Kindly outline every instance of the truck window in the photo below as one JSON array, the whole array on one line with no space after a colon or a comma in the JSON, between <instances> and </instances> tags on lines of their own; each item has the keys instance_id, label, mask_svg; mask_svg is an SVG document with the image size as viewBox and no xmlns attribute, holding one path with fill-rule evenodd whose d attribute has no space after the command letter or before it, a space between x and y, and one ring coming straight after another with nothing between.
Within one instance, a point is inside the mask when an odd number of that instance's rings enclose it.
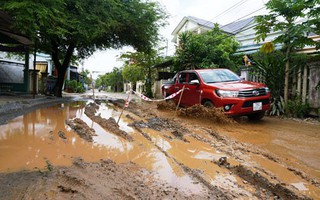
<instances>
[{"instance_id":1,"label":"truck window","mask_svg":"<svg viewBox=\"0 0 320 200\"><path fill-rule=\"evenodd\" d=\"M187 75L186 73L183 73L179 74L179 80L178 78L179 83L183 83L181 84L186 83L186 79Z\"/></svg>"}]
</instances>

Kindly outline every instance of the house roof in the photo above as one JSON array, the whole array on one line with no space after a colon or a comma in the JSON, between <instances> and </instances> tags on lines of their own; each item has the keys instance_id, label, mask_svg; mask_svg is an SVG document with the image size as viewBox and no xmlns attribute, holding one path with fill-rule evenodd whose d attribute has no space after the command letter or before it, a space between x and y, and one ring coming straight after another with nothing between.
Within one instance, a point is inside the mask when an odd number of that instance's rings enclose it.
<instances>
[{"instance_id":1,"label":"house roof","mask_svg":"<svg viewBox=\"0 0 320 200\"><path fill-rule=\"evenodd\" d=\"M0 43L11 44L18 44L29 45L34 44L28 38L12 28L13 21L9 14L5 12L0 10Z\"/></svg>"},{"instance_id":2,"label":"house roof","mask_svg":"<svg viewBox=\"0 0 320 200\"><path fill-rule=\"evenodd\" d=\"M230 24L223 25L219 25L221 30L229 34L235 34L239 32L250 23L253 21L254 21L254 17L250 17L250 18L245 19L229 23ZM208 28L209 29L213 29L215 24L215 23L206 20L191 16L187 16L182 19L178 25L174 30L172 33L172 35L174 35L178 33L179 31L188 20L197 23L199 26Z\"/></svg>"},{"instance_id":3,"label":"house roof","mask_svg":"<svg viewBox=\"0 0 320 200\"><path fill-rule=\"evenodd\" d=\"M215 23L202 19L196 17L190 16L186 16L188 17L184 17L180 22L177 27L173 30L172 35L174 35L178 33L179 31L184 25L187 21L192 21L196 23L200 26L205 27L209 29L212 29L213 28Z\"/></svg>"},{"instance_id":4,"label":"house roof","mask_svg":"<svg viewBox=\"0 0 320 200\"><path fill-rule=\"evenodd\" d=\"M252 17L238 21L232 22L228 24L221 26L220 25L220 29L226 32L231 34L235 34L239 32L250 23L253 21L254 21L255 17Z\"/></svg>"},{"instance_id":5,"label":"house roof","mask_svg":"<svg viewBox=\"0 0 320 200\"><path fill-rule=\"evenodd\" d=\"M197 24L211 29L214 28L215 23L213 23L213 22L198 18L192 16L188 16L188 20L189 19L197 23Z\"/></svg>"}]
</instances>

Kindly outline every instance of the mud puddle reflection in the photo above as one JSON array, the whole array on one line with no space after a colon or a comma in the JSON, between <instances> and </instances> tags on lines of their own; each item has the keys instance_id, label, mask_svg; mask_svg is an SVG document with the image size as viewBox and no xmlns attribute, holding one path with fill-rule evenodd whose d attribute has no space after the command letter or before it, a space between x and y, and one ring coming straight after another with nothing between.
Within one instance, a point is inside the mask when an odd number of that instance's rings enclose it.
<instances>
[{"instance_id":1,"label":"mud puddle reflection","mask_svg":"<svg viewBox=\"0 0 320 200\"><path fill-rule=\"evenodd\" d=\"M157 148L140 134L134 131L128 124L130 120L125 118L121 119L119 124L121 129L131 134L134 138L134 142L129 142L122 138L108 132L87 117L84 113L84 108L86 104L83 102L59 105L40 109L14 119L7 124L0 126L0 172L11 172L23 170L41 170L46 169L48 165L59 166L71 166L73 158L80 157L89 162L99 161L101 159L111 159L118 163L133 162L156 173L156 177L168 182L172 186L191 194L201 194L204 189L202 185L196 183L186 174L181 169L178 165L168 158ZM82 139L72 130L65 123L65 121L74 118L79 118L86 122L88 126L94 129L97 136L93 137L94 142L88 142ZM113 117L117 119L120 112L106 106L106 104L102 104L97 114L106 118Z\"/></svg>"}]
</instances>

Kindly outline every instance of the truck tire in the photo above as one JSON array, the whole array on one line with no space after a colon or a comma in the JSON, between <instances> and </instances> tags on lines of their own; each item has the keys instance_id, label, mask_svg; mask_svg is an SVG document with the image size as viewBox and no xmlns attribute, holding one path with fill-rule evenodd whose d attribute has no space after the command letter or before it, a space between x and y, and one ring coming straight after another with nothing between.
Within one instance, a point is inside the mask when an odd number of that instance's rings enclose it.
<instances>
[{"instance_id":1,"label":"truck tire","mask_svg":"<svg viewBox=\"0 0 320 200\"><path fill-rule=\"evenodd\" d=\"M208 108L213 108L214 106L214 105L210 100L206 100L203 104L203 106L204 106Z\"/></svg>"}]
</instances>

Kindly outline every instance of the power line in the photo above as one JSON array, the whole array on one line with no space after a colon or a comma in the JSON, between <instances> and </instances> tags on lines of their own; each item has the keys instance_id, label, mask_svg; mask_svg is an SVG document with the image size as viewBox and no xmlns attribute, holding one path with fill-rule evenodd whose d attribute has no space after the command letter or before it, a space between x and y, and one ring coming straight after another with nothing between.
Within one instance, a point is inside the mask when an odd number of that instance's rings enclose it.
<instances>
[{"instance_id":1,"label":"power line","mask_svg":"<svg viewBox=\"0 0 320 200\"><path fill-rule=\"evenodd\" d=\"M237 3L233 5L227 9L211 19L204 24L202 25L208 25L210 23L214 23L213 20L227 13L236 8L240 6L249 0L242 0Z\"/></svg>"},{"instance_id":2,"label":"power line","mask_svg":"<svg viewBox=\"0 0 320 200\"><path fill-rule=\"evenodd\" d=\"M236 8L247 2L249 0L242 0L240 1L229 8L216 16L212 19L209 21L213 21L212 20L217 18L231 11L231 10Z\"/></svg>"}]
</instances>

